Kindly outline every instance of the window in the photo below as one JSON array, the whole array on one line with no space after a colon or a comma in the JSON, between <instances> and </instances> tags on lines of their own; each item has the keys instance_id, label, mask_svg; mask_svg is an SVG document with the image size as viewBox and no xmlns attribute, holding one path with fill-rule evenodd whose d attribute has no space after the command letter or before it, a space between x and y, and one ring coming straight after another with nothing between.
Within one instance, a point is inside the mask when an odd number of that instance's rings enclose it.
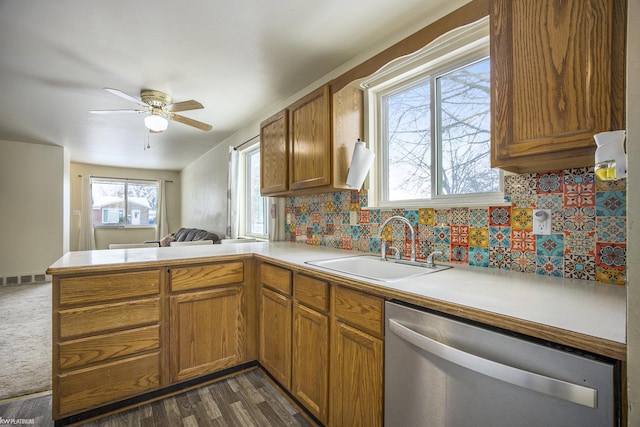
<instances>
[{"instance_id":1,"label":"window","mask_svg":"<svg viewBox=\"0 0 640 427\"><path fill-rule=\"evenodd\" d=\"M267 198L260 195L260 156L259 145L254 145L240 152L241 176L244 176L244 197L241 197L242 215L240 233L248 236L262 238L268 238L268 227Z\"/></svg>"},{"instance_id":2,"label":"window","mask_svg":"<svg viewBox=\"0 0 640 427\"><path fill-rule=\"evenodd\" d=\"M490 168L490 66L488 50L487 24L484 20L442 39L400 64L395 64L366 83L369 93L368 101L372 111L370 118L370 131L377 142L373 148L379 153L373 182L373 203L381 206L402 205L467 204L502 201L500 171Z\"/></svg>"},{"instance_id":3,"label":"window","mask_svg":"<svg viewBox=\"0 0 640 427\"><path fill-rule=\"evenodd\" d=\"M93 211L92 215L94 227L155 226L156 221L158 185L154 182L147 182L123 179L103 179L93 178L91 186Z\"/></svg>"}]
</instances>

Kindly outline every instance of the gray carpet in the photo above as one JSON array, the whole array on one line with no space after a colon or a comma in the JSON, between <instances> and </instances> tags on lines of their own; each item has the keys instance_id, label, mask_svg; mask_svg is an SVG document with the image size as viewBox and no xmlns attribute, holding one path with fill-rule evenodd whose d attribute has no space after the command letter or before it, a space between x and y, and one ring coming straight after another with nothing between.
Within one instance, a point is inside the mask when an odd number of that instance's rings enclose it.
<instances>
[{"instance_id":1,"label":"gray carpet","mask_svg":"<svg viewBox=\"0 0 640 427\"><path fill-rule=\"evenodd\" d=\"M51 283L0 286L0 399L22 396L51 389L51 316Z\"/></svg>"}]
</instances>

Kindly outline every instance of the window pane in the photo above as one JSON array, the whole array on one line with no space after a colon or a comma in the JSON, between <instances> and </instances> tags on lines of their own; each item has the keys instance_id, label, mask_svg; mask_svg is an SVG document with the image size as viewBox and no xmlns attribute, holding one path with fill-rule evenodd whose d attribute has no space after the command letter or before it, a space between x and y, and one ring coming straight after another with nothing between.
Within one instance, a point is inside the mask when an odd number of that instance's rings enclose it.
<instances>
[{"instance_id":1,"label":"window pane","mask_svg":"<svg viewBox=\"0 0 640 427\"><path fill-rule=\"evenodd\" d=\"M442 171L439 175L439 194L450 195L498 191L499 172L490 168L490 113L489 58L456 70L437 78L437 92L439 108L439 134Z\"/></svg>"},{"instance_id":2,"label":"window pane","mask_svg":"<svg viewBox=\"0 0 640 427\"><path fill-rule=\"evenodd\" d=\"M383 119L386 125L384 136L386 142L387 164L387 200L425 199L430 198L431 190L431 146L430 120L430 84L428 80L408 87L404 90L383 96L382 101Z\"/></svg>"},{"instance_id":3,"label":"window pane","mask_svg":"<svg viewBox=\"0 0 640 427\"><path fill-rule=\"evenodd\" d=\"M127 183L127 225L138 225L142 226L149 225L153 225L156 223L157 201L157 183Z\"/></svg>"},{"instance_id":4,"label":"window pane","mask_svg":"<svg viewBox=\"0 0 640 427\"><path fill-rule=\"evenodd\" d=\"M266 234L266 199L260 195L260 154L259 149L246 154L247 183L246 218L246 232L249 234L257 234L261 235Z\"/></svg>"},{"instance_id":5,"label":"window pane","mask_svg":"<svg viewBox=\"0 0 640 427\"><path fill-rule=\"evenodd\" d=\"M124 225L124 212L125 202L124 198L125 192L125 186L123 182L103 181L93 181L91 186L92 192L92 216L94 226L120 226Z\"/></svg>"}]
</instances>

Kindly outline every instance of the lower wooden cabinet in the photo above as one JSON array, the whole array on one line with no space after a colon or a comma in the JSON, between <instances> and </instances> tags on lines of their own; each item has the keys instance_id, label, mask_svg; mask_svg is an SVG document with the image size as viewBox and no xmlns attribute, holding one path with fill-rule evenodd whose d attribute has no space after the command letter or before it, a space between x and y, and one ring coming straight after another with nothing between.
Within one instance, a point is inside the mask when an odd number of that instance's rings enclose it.
<instances>
[{"instance_id":1,"label":"lower wooden cabinet","mask_svg":"<svg viewBox=\"0 0 640 427\"><path fill-rule=\"evenodd\" d=\"M186 293L170 297L170 378L172 383L194 378L244 363L244 337L243 286L232 286L208 290Z\"/></svg>"},{"instance_id":2,"label":"lower wooden cabinet","mask_svg":"<svg viewBox=\"0 0 640 427\"><path fill-rule=\"evenodd\" d=\"M260 363L279 383L287 389L291 389L291 354L292 302L291 297L284 295L263 287L261 291L260 326Z\"/></svg>"},{"instance_id":3,"label":"lower wooden cabinet","mask_svg":"<svg viewBox=\"0 0 640 427\"><path fill-rule=\"evenodd\" d=\"M312 414L323 423L327 424L328 416L329 370L330 299L329 297L330 287L329 283L301 273L295 273L293 287L294 301L293 310L292 394Z\"/></svg>"},{"instance_id":4,"label":"lower wooden cabinet","mask_svg":"<svg viewBox=\"0 0 640 427\"><path fill-rule=\"evenodd\" d=\"M331 380L331 405L330 426L361 426L374 427L383 425L383 377L384 359L383 328L384 324L383 299L361 292L342 287L336 286L334 292L334 313L332 333L330 382Z\"/></svg>"},{"instance_id":5,"label":"lower wooden cabinet","mask_svg":"<svg viewBox=\"0 0 640 427\"><path fill-rule=\"evenodd\" d=\"M53 277L53 351L52 418L56 419L99 407L161 388L163 358L161 324L163 317L161 298L161 273L158 268L140 271L97 274L79 274L66 277Z\"/></svg>"},{"instance_id":6,"label":"lower wooden cabinet","mask_svg":"<svg viewBox=\"0 0 640 427\"><path fill-rule=\"evenodd\" d=\"M383 341L357 329L341 322L336 322L333 331L331 361L331 426L353 426L374 427L383 425Z\"/></svg>"}]
</instances>

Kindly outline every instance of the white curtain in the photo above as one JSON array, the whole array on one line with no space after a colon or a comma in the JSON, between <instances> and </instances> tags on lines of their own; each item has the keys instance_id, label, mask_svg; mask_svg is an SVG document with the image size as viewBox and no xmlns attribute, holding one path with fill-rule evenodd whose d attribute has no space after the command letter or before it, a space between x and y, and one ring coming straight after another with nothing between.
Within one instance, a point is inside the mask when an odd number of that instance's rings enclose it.
<instances>
[{"instance_id":1,"label":"white curtain","mask_svg":"<svg viewBox=\"0 0 640 427\"><path fill-rule=\"evenodd\" d=\"M239 152L233 147L229 147L229 159L228 178L227 197L228 201L227 206L227 222L226 237L233 239L238 238L239 228L239 200L238 196L239 164Z\"/></svg>"},{"instance_id":2,"label":"white curtain","mask_svg":"<svg viewBox=\"0 0 640 427\"><path fill-rule=\"evenodd\" d=\"M286 198L282 197L277 198L273 197L268 197L267 201L269 208L269 241L281 241L285 239L285 225L286 221L285 214L285 202Z\"/></svg>"},{"instance_id":3,"label":"white curtain","mask_svg":"<svg viewBox=\"0 0 640 427\"><path fill-rule=\"evenodd\" d=\"M166 181L163 179L158 179L158 191L156 219L156 236L157 240L161 239L165 236L169 234L168 219L167 214L166 191Z\"/></svg>"},{"instance_id":4,"label":"white curtain","mask_svg":"<svg viewBox=\"0 0 640 427\"><path fill-rule=\"evenodd\" d=\"M78 246L78 250L92 250L96 249L95 238L92 215L91 179L90 176L83 176L82 181L82 208L80 220L80 228Z\"/></svg>"}]
</instances>

